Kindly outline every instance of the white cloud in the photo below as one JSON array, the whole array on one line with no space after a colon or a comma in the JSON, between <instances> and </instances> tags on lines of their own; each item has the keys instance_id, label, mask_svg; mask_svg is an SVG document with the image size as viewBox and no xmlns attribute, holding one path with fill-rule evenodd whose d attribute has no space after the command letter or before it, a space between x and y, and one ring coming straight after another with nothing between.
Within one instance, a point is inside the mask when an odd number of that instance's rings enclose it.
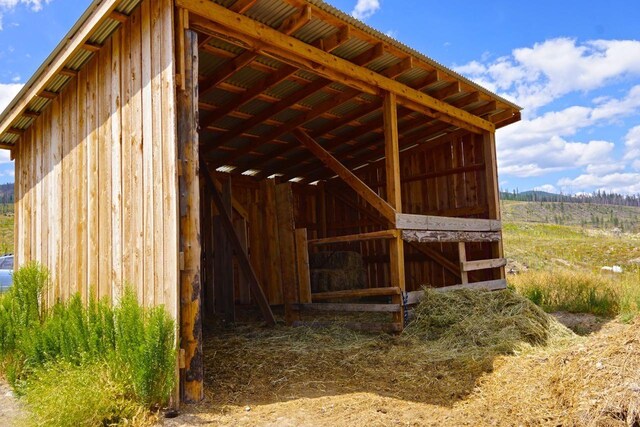
<instances>
[{"instance_id":1,"label":"white cloud","mask_svg":"<svg viewBox=\"0 0 640 427\"><path fill-rule=\"evenodd\" d=\"M557 136L553 136L549 139L535 144L518 147L506 147L499 152L500 172L519 177L534 177L570 169L585 167L589 170L602 170L612 171L611 164L611 155L615 145L607 141L569 142Z\"/></svg>"},{"instance_id":2,"label":"white cloud","mask_svg":"<svg viewBox=\"0 0 640 427\"><path fill-rule=\"evenodd\" d=\"M43 4L48 4L53 0L0 0L0 30L4 29L3 28L2 21L3 14L14 9L19 5L23 5L27 7L32 11L37 12L42 9Z\"/></svg>"},{"instance_id":3,"label":"white cloud","mask_svg":"<svg viewBox=\"0 0 640 427\"><path fill-rule=\"evenodd\" d=\"M640 193L640 173L613 173L608 175L582 174L575 178L564 178L558 181L558 185L566 189L571 192L582 190L592 191L593 189L626 194L635 194Z\"/></svg>"},{"instance_id":4,"label":"white cloud","mask_svg":"<svg viewBox=\"0 0 640 427\"><path fill-rule=\"evenodd\" d=\"M533 190L546 192L553 193L557 193L558 191L556 187L550 184L546 184L544 185L538 186Z\"/></svg>"},{"instance_id":5,"label":"white cloud","mask_svg":"<svg viewBox=\"0 0 640 427\"><path fill-rule=\"evenodd\" d=\"M508 97L527 109L527 114L533 114L535 110L571 92L588 92L624 78L640 75L640 40L594 40L581 43L574 39L566 38L557 38L534 44L533 47L514 49L510 55L501 57L490 63L482 63L475 61L456 67L456 70Z\"/></svg>"},{"instance_id":6,"label":"white cloud","mask_svg":"<svg viewBox=\"0 0 640 427\"><path fill-rule=\"evenodd\" d=\"M4 84L0 83L0 112L4 110L5 108L20 90L24 85L17 83L8 84Z\"/></svg>"},{"instance_id":7,"label":"white cloud","mask_svg":"<svg viewBox=\"0 0 640 427\"><path fill-rule=\"evenodd\" d=\"M357 19L364 20L368 19L370 17L380 9L380 0L358 0L354 8L350 14Z\"/></svg>"},{"instance_id":8,"label":"white cloud","mask_svg":"<svg viewBox=\"0 0 640 427\"><path fill-rule=\"evenodd\" d=\"M625 155L625 159L629 160L636 159L640 159L640 125L632 128L628 131L625 137L625 148L626 150Z\"/></svg>"}]
</instances>

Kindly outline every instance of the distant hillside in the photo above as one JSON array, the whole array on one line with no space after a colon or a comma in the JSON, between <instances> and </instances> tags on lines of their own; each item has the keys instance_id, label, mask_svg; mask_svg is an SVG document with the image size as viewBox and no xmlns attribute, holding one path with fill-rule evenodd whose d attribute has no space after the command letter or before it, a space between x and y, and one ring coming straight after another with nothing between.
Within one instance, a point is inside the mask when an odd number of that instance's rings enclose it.
<instances>
[{"instance_id":1,"label":"distant hillside","mask_svg":"<svg viewBox=\"0 0 640 427\"><path fill-rule=\"evenodd\" d=\"M0 184L0 203L13 203L14 199L14 183L10 183L6 184Z\"/></svg>"},{"instance_id":2,"label":"distant hillside","mask_svg":"<svg viewBox=\"0 0 640 427\"><path fill-rule=\"evenodd\" d=\"M640 207L630 206L608 205L589 203L545 202L533 202L502 200L501 204L503 221L512 222L526 222L581 226L585 228L612 229L617 228L624 232L640 232Z\"/></svg>"},{"instance_id":3,"label":"distant hillside","mask_svg":"<svg viewBox=\"0 0 640 427\"><path fill-rule=\"evenodd\" d=\"M519 192L515 190L513 191L501 191L500 196L502 200L518 201L553 202L608 205L631 206L640 207L640 195L625 195L614 193L610 193L599 191L589 194L572 194L566 195L534 190Z\"/></svg>"}]
</instances>

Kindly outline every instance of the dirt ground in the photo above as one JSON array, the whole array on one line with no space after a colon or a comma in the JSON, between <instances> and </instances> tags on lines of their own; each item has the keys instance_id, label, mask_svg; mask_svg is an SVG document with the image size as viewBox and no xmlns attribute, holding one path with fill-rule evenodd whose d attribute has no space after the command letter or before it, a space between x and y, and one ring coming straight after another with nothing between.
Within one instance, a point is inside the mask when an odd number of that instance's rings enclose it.
<instances>
[{"instance_id":1,"label":"dirt ground","mask_svg":"<svg viewBox=\"0 0 640 427\"><path fill-rule=\"evenodd\" d=\"M277 393L266 393L261 380L276 388L279 381L286 381L279 366L259 377L239 376L248 380L247 387L230 390L223 387L207 389L204 403L184 407L179 417L164 421L165 426L173 427L198 425L239 426L450 426L506 425L521 426L537 425L560 426L640 426L640 324L624 324L614 321L606 322L587 316L579 316L560 313L556 317L585 334L592 332L586 339L578 337L569 345L555 349L540 349L525 354L497 357L483 374L474 379L472 387L446 402L439 396L438 381L449 381L447 371L439 378L425 378L434 375L433 371L424 371L425 397L433 390L433 398L412 399L407 391L398 388L402 381L393 382L403 374L401 365L385 387L363 384L347 387L337 385L318 371L318 381L284 387ZM388 376L388 372L379 372L380 377ZM247 365L245 369L250 370L258 367Z\"/></svg>"},{"instance_id":2,"label":"dirt ground","mask_svg":"<svg viewBox=\"0 0 640 427\"><path fill-rule=\"evenodd\" d=\"M0 426L14 426L20 421L24 414L23 409L20 403L16 398L8 385L4 382L0 380Z\"/></svg>"}]
</instances>

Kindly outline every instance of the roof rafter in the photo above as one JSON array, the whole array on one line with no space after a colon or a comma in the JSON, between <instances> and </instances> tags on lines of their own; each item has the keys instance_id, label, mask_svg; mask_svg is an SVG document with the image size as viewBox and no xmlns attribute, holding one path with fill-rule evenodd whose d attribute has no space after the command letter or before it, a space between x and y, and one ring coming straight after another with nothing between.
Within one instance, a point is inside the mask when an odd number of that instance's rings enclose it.
<instances>
[{"instance_id":1,"label":"roof rafter","mask_svg":"<svg viewBox=\"0 0 640 427\"><path fill-rule=\"evenodd\" d=\"M359 92L354 89L348 89L336 97L333 97L316 106L310 111L300 116L273 130L263 137L236 151L234 155L225 161L233 161L239 157L250 152L261 145L269 142L301 126L319 116L354 98Z\"/></svg>"},{"instance_id":2,"label":"roof rafter","mask_svg":"<svg viewBox=\"0 0 640 427\"><path fill-rule=\"evenodd\" d=\"M292 105L299 102L323 88L332 82L325 79L319 78L301 89L284 98L279 102L261 112L232 130L216 139L216 143L212 145L206 146L204 154L206 155L214 149L222 145L246 131L260 124L265 120L286 109ZM221 159L222 164L227 161L227 158Z\"/></svg>"},{"instance_id":3,"label":"roof rafter","mask_svg":"<svg viewBox=\"0 0 640 427\"><path fill-rule=\"evenodd\" d=\"M206 32L219 33L222 28L230 35L258 49L297 63L306 61L308 67L318 74L326 78L339 80L366 93L377 94L383 89L397 94L399 104L474 132L494 131L495 127L492 123L452 106L375 72L325 52L299 40L283 34L272 28L213 3L204 4L195 0L176 0L177 5L190 11L191 22L196 27Z\"/></svg>"}]
</instances>

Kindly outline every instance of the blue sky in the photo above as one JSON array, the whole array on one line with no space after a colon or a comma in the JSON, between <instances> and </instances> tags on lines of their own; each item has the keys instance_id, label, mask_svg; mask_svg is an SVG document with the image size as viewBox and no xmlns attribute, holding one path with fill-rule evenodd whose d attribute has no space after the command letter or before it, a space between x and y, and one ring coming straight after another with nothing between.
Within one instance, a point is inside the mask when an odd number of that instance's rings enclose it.
<instances>
[{"instance_id":1,"label":"blue sky","mask_svg":"<svg viewBox=\"0 0 640 427\"><path fill-rule=\"evenodd\" d=\"M555 1L539 0L530 2L453 0L446 2L418 0L328 0L335 6L524 107L523 120L497 132L500 181L503 188L525 190L533 188L571 193L601 190L640 194L640 29L640 6L637 0L583 1L571 0ZM30 76L90 3L86 0L0 0L0 109ZM3 151L0 157L0 182L12 182L12 165Z\"/></svg>"}]
</instances>

